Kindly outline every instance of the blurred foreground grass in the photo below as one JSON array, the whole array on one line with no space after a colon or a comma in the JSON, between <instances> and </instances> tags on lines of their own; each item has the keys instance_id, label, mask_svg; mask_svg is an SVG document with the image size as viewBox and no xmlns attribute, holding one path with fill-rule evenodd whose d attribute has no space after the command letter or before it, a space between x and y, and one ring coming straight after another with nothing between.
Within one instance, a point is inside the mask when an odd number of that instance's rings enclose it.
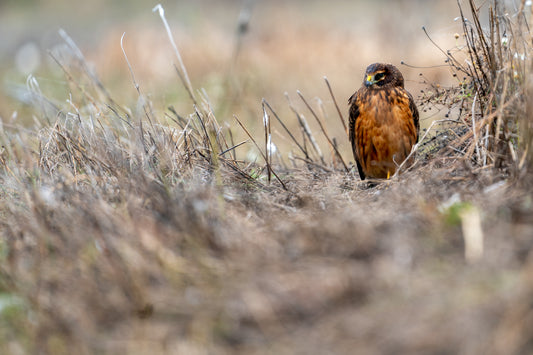
<instances>
[{"instance_id":1,"label":"blurred foreground grass","mask_svg":"<svg viewBox=\"0 0 533 355\"><path fill-rule=\"evenodd\" d=\"M345 100L359 85L363 68L379 53L379 59L429 61L421 41L401 42L402 31L412 25L394 11L406 13L427 2L378 3L351 13L354 3L340 1L335 31L328 19L335 7L312 1L306 8L315 28L295 14L304 7L301 2L257 3L251 24L252 28L243 40L238 59L231 70L235 19L227 21L228 33L213 29L199 15L199 38L170 21L194 87L189 93L171 63L176 59L158 17L146 28L135 21L126 32L124 47L140 89L135 89L119 43L124 30L119 24L107 41L93 41L94 50L83 48L84 58L65 34L62 44L51 52L58 61L29 79L15 98L26 102L12 115L13 99L4 97L1 134L0 347L1 354L42 353L69 354L340 353L440 353L527 354L533 350L531 331L533 284L533 200L531 192L531 111L528 104L531 35L525 29L528 12L511 12L498 2L482 32L475 19L488 19L491 9L472 10L466 2L462 9L467 14L445 37L453 40L445 57L448 66L425 83L417 101L426 118L436 109L446 121L434 126L419 149L414 169L372 187L358 180L352 168L345 170L302 100L291 93L292 109L284 100L282 91L299 89L340 147L340 156L350 165L349 147L333 103L321 76L326 73L345 116ZM354 18L379 13L378 29L353 27ZM412 91L419 73L402 67ZM17 75L7 68L7 91L12 94ZM265 137L271 132L278 149L267 148ZM301 133L302 117L310 123L310 135ZM219 10L215 2L204 2L204 9ZM359 26L377 25L372 16ZM350 43L353 33L368 34ZM426 16L419 10L411 18Z\"/></svg>"}]
</instances>

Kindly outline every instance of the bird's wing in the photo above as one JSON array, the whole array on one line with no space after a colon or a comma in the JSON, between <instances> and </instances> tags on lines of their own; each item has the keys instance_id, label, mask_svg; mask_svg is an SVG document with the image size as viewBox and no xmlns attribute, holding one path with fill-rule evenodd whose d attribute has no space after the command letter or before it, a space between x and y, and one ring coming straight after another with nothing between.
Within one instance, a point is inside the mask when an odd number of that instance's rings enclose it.
<instances>
[{"instance_id":1,"label":"bird's wing","mask_svg":"<svg viewBox=\"0 0 533 355\"><path fill-rule=\"evenodd\" d=\"M350 97L348 101L350 106L349 115L349 138L351 142L352 147L353 155L355 159L359 174L361 180L365 180L365 176L357 154L356 147L356 134L355 129L356 121L359 116L359 107L357 104L357 92Z\"/></svg>"},{"instance_id":2,"label":"bird's wing","mask_svg":"<svg viewBox=\"0 0 533 355\"><path fill-rule=\"evenodd\" d=\"M414 142L418 142L419 136L420 125L419 120L419 113L412 95L411 95L408 91L407 94L409 98L409 108L411 111L416 131L416 141Z\"/></svg>"}]
</instances>

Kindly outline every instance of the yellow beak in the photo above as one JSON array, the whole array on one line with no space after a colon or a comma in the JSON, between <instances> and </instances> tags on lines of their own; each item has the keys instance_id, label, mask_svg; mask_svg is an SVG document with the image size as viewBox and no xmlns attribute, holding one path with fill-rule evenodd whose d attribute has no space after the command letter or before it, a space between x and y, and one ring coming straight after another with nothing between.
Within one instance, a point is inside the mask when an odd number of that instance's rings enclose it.
<instances>
[{"instance_id":1,"label":"yellow beak","mask_svg":"<svg viewBox=\"0 0 533 355\"><path fill-rule=\"evenodd\" d=\"M367 77L365 83L366 86L370 86L374 84L375 83L374 76L372 75L367 75Z\"/></svg>"}]
</instances>

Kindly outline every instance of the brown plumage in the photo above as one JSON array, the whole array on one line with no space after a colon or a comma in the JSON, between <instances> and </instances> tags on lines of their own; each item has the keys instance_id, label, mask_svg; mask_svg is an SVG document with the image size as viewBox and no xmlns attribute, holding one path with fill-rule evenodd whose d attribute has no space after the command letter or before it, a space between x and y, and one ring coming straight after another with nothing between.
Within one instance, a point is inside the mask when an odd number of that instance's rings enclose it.
<instances>
[{"instance_id":1,"label":"brown plumage","mask_svg":"<svg viewBox=\"0 0 533 355\"><path fill-rule=\"evenodd\" d=\"M349 136L360 177L363 181L365 177L374 178L388 178L394 174L397 168L408 156L414 144L418 141L419 129L419 114L411 94L404 89L404 80L400 71L392 64L374 63L367 67L362 87L350 97L349 126Z\"/></svg>"}]
</instances>

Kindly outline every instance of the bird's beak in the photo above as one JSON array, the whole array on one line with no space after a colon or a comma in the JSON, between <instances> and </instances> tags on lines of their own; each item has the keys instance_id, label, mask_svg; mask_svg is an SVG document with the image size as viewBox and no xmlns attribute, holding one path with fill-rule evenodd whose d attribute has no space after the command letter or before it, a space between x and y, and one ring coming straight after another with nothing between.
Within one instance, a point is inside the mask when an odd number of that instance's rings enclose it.
<instances>
[{"instance_id":1,"label":"bird's beak","mask_svg":"<svg viewBox=\"0 0 533 355\"><path fill-rule=\"evenodd\" d=\"M374 81L374 76L372 75L367 75L365 82L365 84L367 87L372 85L376 83L375 79Z\"/></svg>"}]
</instances>

